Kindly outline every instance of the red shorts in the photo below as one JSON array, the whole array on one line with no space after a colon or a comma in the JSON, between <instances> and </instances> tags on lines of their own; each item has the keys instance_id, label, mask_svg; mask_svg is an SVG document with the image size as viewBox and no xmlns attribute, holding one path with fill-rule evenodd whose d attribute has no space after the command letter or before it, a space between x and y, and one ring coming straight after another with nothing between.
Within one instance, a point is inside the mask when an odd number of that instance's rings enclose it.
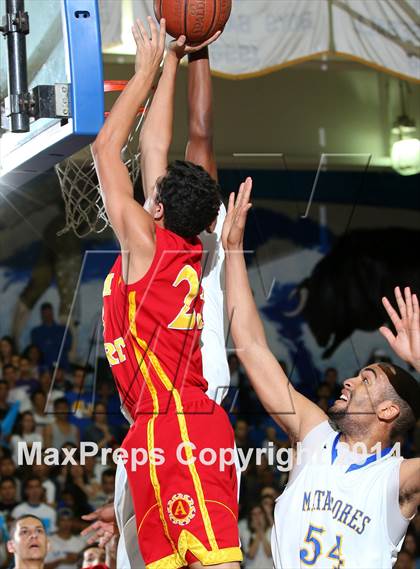
<instances>
[{"instance_id":1,"label":"red shorts","mask_svg":"<svg viewBox=\"0 0 420 569\"><path fill-rule=\"evenodd\" d=\"M209 565L242 560L238 534L237 478L234 464L229 464L234 446L234 437L232 428L224 410L201 391L194 390L188 395L173 394L173 400L166 411L153 415L138 415L122 446L129 453L126 468L135 511L139 545L147 569L177 569L198 561L205 565ZM132 456L132 449L147 449L150 458L142 465L135 465ZM227 449L225 465L219 460L220 449ZM150 454L150 449L155 449L154 461ZM143 452L137 460L142 461ZM202 449L212 449L201 453Z\"/></svg>"}]
</instances>

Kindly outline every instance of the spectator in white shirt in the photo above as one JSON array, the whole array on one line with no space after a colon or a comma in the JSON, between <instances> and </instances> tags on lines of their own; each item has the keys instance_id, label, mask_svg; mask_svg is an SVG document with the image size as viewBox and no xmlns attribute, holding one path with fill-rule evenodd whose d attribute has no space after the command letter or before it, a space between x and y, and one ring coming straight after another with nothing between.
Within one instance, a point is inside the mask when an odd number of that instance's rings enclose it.
<instances>
[{"instance_id":1,"label":"spectator in white shirt","mask_svg":"<svg viewBox=\"0 0 420 569\"><path fill-rule=\"evenodd\" d=\"M86 545L86 541L81 537L73 534L73 512L69 509L63 509L58 512L57 524L58 522L58 531L50 537L51 548L46 560L46 564L45 569L78 569L78 560L81 552Z\"/></svg>"},{"instance_id":2,"label":"spectator in white shirt","mask_svg":"<svg viewBox=\"0 0 420 569\"><path fill-rule=\"evenodd\" d=\"M11 514L12 518L16 519L23 515L33 515L40 519L43 523L47 534L53 534L56 530L56 511L45 503L43 499L44 491L40 478L32 475L26 479L23 485L22 493L26 500L14 509Z\"/></svg>"},{"instance_id":3,"label":"spectator in white shirt","mask_svg":"<svg viewBox=\"0 0 420 569\"><path fill-rule=\"evenodd\" d=\"M3 379L6 380L9 386L8 401L9 403L13 403L18 401L20 404L19 410L21 413L32 410L32 405L29 397L26 391L23 387L17 387L15 386L17 379L17 373L15 368L12 364L8 364L3 367Z\"/></svg>"},{"instance_id":4,"label":"spectator in white shirt","mask_svg":"<svg viewBox=\"0 0 420 569\"><path fill-rule=\"evenodd\" d=\"M26 443L29 451L33 444L36 442L43 444L43 436L36 432L36 424L32 412L28 411L22 414L15 429L15 434L12 435L10 441L10 445L14 462L18 465L18 447L19 443Z\"/></svg>"},{"instance_id":5,"label":"spectator in white shirt","mask_svg":"<svg viewBox=\"0 0 420 569\"><path fill-rule=\"evenodd\" d=\"M252 507L248 521L248 530L247 535L243 536L242 546L245 554L245 563L246 569L271 569L273 566L271 551L271 527L263 509L260 505Z\"/></svg>"}]
</instances>

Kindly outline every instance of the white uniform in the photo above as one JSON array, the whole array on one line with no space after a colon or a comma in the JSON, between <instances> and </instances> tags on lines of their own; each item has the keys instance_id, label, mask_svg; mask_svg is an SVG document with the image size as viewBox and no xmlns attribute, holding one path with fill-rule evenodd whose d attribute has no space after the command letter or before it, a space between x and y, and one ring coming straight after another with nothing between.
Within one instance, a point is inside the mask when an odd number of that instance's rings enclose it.
<instances>
[{"instance_id":1,"label":"white uniform","mask_svg":"<svg viewBox=\"0 0 420 569\"><path fill-rule=\"evenodd\" d=\"M221 234L226 212L223 203L220 208L215 229L212 233L203 233L199 236L203 244L203 269L202 286L205 298L203 313L204 326L201 337L202 343L201 347L203 366L203 374L208 383L207 395L220 404L229 387L230 379L229 367L227 363L224 336L224 308L223 287L224 277L223 273L224 253L221 241ZM117 554L117 569L141 569L145 566L140 554L138 544L135 516L125 468L123 462L119 461L117 467L115 486L115 497L114 501L117 524L119 528L120 535ZM238 496L239 494L240 466L236 456L236 467L238 479ZM131 419L125 411L124 414L131 424Z\"/></svg>"},{"instance_id":2,"label":"white uniform","mask_svg":"<svg viewBox=\"0 0 420 569\"><path fill-rule=\"evenodd\" d=\"M326 421L314 428L303 441L304 457L300 465L296 465L284 493L278 498L275 508L275 527L272 533L272 550L275 569L320 568L370 569L391 568L401 547L409 521L402 516L399 505L399 471L402 458L391 456L387 448L382 451L383 456L361 456L349 450L345 444L339 442L339 436Z\"/></svg>"}]
</instances>

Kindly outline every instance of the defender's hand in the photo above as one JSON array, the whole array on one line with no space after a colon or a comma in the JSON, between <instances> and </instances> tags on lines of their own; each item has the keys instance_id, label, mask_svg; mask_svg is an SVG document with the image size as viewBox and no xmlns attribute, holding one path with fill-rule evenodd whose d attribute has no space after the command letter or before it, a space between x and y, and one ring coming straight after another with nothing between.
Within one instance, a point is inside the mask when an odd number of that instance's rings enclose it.
<instances>
[{"instance_id":1,"label":"defender's hand","mask_svg":"<svg viewBox=\"0 0 420 569\"><path fill-rule=\"evenodd\" d=\"M249 202L252 189L252 180L249 176L241 185L235 200L235 195L233 192L230 194L227 214L224 223L222 231L222 241L225 251L242 250L244 233L247 215L249 210L253 204Z\"/></svg>"},{"instance_id":2,"label":"defender's hand","mask_svg":"<svg viewBox=\"0 0 420 569\"><path fill-rule=\"evenodd\" d=\"M165 48L166 26L165 19L160 19L160 29L159 31L154 20L149 15L148 20L150 32L147 32L140 19L137 19L135 23L132 27L132 31L137 47L135 62L135 72L142 71L155 74L162 60Z\"/></svg>"},{"instance_id":3,"label":"defender's hand","mask_svg":"<svg viewBox=\"0 0 420 569\"><path fill-rule=\"evenodd\" d=\"M420 371L420 328L419 305L418 299L416 294L412 294L409 287L404 288L404 298L399 287L396 287L394 292L399 311L399 315L387 298L383 297L382 302L395 328L396 336L388 327L382 326L379 330L386 339L393 350L399 357L411 365L418 371Z\"/></svg>"}]
</instances>

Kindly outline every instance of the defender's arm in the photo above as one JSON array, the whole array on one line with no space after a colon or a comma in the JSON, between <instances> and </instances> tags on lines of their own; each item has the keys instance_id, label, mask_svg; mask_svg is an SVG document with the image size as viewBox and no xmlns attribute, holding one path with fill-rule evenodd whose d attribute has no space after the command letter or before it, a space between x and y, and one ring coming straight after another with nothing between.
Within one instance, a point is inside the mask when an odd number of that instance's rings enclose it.
<instances>
[{"instance_id":1,"label":"defender's arm","mask_svg":"<svg viewBox=\"0 0 420 569\"><path fill-rule=\"evenodd\" d=\"M250 206L249 199L253 181L249 178L242 185L235 203L233 193L230 197L228 213L224 229L223 239L226 252L226 279L228 312L231 325L232 335L238 355L259 398L267 411L273 418L289 435L293 442L301 440L316 426L327 419L326 414L315 404L295 390L268 346L262 322L257 310L248 278L243 251L243 237L247 213Z\"/></svg>"}]
</instances>

